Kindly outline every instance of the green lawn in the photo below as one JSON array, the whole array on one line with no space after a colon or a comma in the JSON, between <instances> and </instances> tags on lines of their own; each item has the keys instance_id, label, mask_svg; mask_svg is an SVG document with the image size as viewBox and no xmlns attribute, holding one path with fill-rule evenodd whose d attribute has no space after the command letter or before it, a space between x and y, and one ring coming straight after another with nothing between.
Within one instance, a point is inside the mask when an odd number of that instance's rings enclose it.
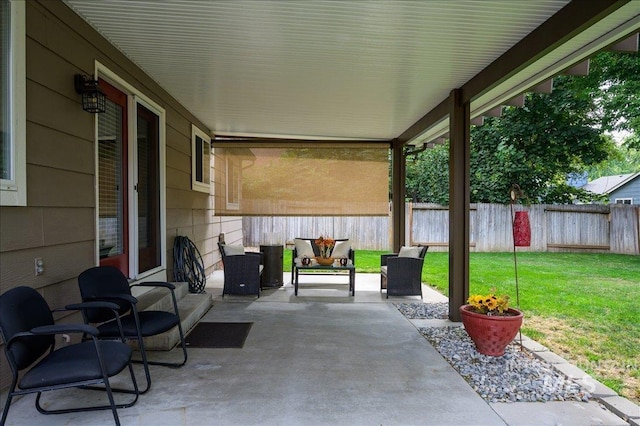
<instances>
[{"instance_id":1,"label":"green lawn","mask_svg":"<svg viewBox=\"0 0 640 426\"><path fill-rule=\"evenodd\" d=\"M518 252L517 258L518 264L520 307L525 313L523 332L572 362L613 389L640 404L640 363L638 356L640 349L640 256L632 256L609 254L559 253L538 253ZM509 294L513 305L517 304L513 253L470 253L470 294L484 293L495 287L500 294ZM448 291L448 252L428 252L422 274L423 281L446 295ZM379 272L381 251L356 250L357 272ZM290 271L291 251L285 249L285 269Z\"/></svg>"}]
</instances>

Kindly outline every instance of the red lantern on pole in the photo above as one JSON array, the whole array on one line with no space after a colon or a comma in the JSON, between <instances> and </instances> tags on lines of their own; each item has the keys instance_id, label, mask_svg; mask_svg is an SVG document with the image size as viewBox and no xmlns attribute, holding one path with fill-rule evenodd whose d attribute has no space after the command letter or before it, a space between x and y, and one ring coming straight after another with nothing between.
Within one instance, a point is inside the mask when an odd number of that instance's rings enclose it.
<instances>
[{"instance_id":1,"label":"red lantern on pole","mask_svg":"<svg viewBox=\"0 0 640 426\"><path fill-rule=\"evenodd\" d=\"M529 247L531 244L531 231L529 219L527 211L516 211L513 223L513 230L514 246L523 247Z\"/></svg>"}]
</instances>

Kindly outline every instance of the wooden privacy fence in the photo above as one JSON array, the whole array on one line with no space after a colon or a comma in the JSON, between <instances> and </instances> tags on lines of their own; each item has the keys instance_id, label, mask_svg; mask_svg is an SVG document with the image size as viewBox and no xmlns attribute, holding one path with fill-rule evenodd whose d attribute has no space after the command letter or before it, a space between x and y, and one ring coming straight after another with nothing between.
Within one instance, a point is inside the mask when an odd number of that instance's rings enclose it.
<instances>
[{"instance_id":1,"label":"wooden privacy fence","mask_svg":"<svg viewBox=\"0 0 640 426\"><path fill-rule=\"evenodd\" d=\"M390 221L388 216L360 217L335 216L327 217L284 217L280 216L266 217L254 217L244 216L243 221L244 244L248 246L255 246L271 242L279 244L292 243L295 237L306 238L316 238L321 235L337 238L346 238L350 239L354 248L358 249L381 250L387 250L391 247L390 238Z\"/></svg>"},{"instance_id":2,"label":"wooden privacy fence","mask_svg":"<svg viewBox=\"0 0 640 426\"><path fill-rule=\"evenodd\" d=\"M640 255L639 241L640 237L640 208L632 205L607 205L549 205L515 206L515 210L523 210L528 212L531 225L531 247L518 250L541 251L607 252ZM356 249L386 250L390 249L391 221L389 217L243 217L244 244L255 246L269 242L284 244L292 242L295 237L314 237L322 235L351 239ZM511 219L511 206L507 205L478 203L471 205L470 218L470 246L472 251L485 252L503 252L513 250ZM435 204L419 203L408 203L407 208L407 228L405 237L408 244L425 244L435 251L448 251L449 221L448 207Z\"/></svg>"}]
</instances>

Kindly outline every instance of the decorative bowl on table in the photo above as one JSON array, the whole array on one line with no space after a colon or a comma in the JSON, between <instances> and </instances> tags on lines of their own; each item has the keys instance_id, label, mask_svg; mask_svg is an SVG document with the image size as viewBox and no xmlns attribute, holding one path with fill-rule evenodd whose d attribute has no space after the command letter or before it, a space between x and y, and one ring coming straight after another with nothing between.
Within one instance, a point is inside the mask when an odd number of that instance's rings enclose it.
<instances>
[{"instance_id":1,"label":"decorative bowl on table","mask_svg":"<svg viewBox=\"0 0 640 426\"><path fill-rule=\"evenodd\" d=\"M329 266L333 264L334 262L334 261L333 257L327 257L329 258L323 257L316 257L316 261L322 266Z\"/></svg>"}]
</instances>

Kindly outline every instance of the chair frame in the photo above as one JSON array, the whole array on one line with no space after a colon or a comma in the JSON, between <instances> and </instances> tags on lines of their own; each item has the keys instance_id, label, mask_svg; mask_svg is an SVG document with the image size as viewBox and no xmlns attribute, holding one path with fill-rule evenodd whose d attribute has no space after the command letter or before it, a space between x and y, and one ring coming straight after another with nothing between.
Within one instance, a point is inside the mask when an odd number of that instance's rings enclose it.
<instances>
[{"instance_id":1,"label":"chair frame","mask_svg":"<svg viewBox=\"0 0 640 426\"><path fill-rule=\"evenodd\" d=\"M428 250L428 246L421 246L420 258L408 257L399 257L397 253L385 254L381 255L381 267L386 266L387 268L386 275L381 269L381 274L380 291L386 288L386 299L390 296L405 296L418 295L423 299L421 275L425 256Z\"/></svg>"},{"instance_id":2,"label":"chair frame","mask_svg":"<svg viewBox=\"0 0 640 426\"><path fill-rule=\"evenodd\" d=\"M83 296L83 301L111 301L117 303L119 307L118 315L119 313L118 322L124 317L131 314L134 319L136 334L130 334L124 333L125 339L136 340L141 357L140 360L135 359L131 362L142 364L144 368L146 383L146 387L139 393L144 394L151 388L152 383L149 365L155 365L178 368L186 364L188 357L187 347L179 313L175 291L175 285L167 282L143 282L127 286L130 290L135 287L146 287L165 288L170 292L173 306L173 314L177 316L177 323L183 355L182 361L176 362L165 362L149 360L144 343L144 336L142 332L142 324L137 306L138 300L131 294L106 292L100 296L88 297ZM117 268L100 266L88 269L81 274L78 279L80 287L82 288L82 280L87 279L82 277L99 268L110 268L115 270L122 274ZM92 324L91 317L85 308L82 311L85 323ZM126 390L116 389L120 392L126 392ZM98 323L98 329L104 323ZM127 278L122 275L125 280Z\"/></svg>"},{"instance_id":3,"label":"chair frame","mask_svg":"<svg viewBox=\"0 0 640 426\"><path fill-rule=\"evenodd\" d=\"M26 394L37 393L35 404L36 409L41 413L46 415L111 409L116 426L120 424L117 408L125 408L133 406L137 401L140 393L132 366L131 355L127 364L133 385L133 390L124 390L128 393L135 395L132 401L116 404L113 395L117 390L111 387L108 374L106 370L103 352L99 343L99 331L91 325L70 323L64 324L55 324L51 316L52 323L32 328L28 331L15 332L8 336L4 326L0 323L0 334L5 342L5 354L12 373L12 379L0 422L1 426L5 424L13 397ZM20 341L27 337L38 337L45 338L49 336L48 349L42 349L42 353L53 354L56 350L54 336L60 334L75 334L77 333L90 337L96 352L96 357L100 366L102 377L90 380L76 381L71 380L65 383L30 388L17 390L20 372L29 369L46 362L48 358L42 358L28 366L20 368L19 363L16 359L13 348L20 352ZM109 403L105 405L48 410L42 407L40 401L43 392L75 387L85 388L102 383L104 387L93 388L106 391ZM89 302L80 304L68 305L63 309L49 310L49 313L80 310L89 308L94 309L108 309L112 311L116 319L117 317L118 304L109 302ZM41 298L45 305L44 298L34 289L30 287L17 287L7 292L2 296L15 292L32 293L31 296ZM122 344L126 345L120 326ZM71 347L87 343L87 342L73 345ZM24 312L28 315L33 312Z\"/></svg>"},{"instance_id":4,"label":"chair frame","mask_svg":"<svg viewBox=\"0 0 640 426\"><path fill-rule=\"evenodd\" d=\"M226 255L224 250L225 242L218 242L218 246L222 257L224 278L224 282L222 296L224 299L225 294L236 295L256 295L260 298L261 282L261 273L260 266L263 262L263 258L262 253L251 252L247 252L237 255Z\"/></svg>"}]
</instances>

